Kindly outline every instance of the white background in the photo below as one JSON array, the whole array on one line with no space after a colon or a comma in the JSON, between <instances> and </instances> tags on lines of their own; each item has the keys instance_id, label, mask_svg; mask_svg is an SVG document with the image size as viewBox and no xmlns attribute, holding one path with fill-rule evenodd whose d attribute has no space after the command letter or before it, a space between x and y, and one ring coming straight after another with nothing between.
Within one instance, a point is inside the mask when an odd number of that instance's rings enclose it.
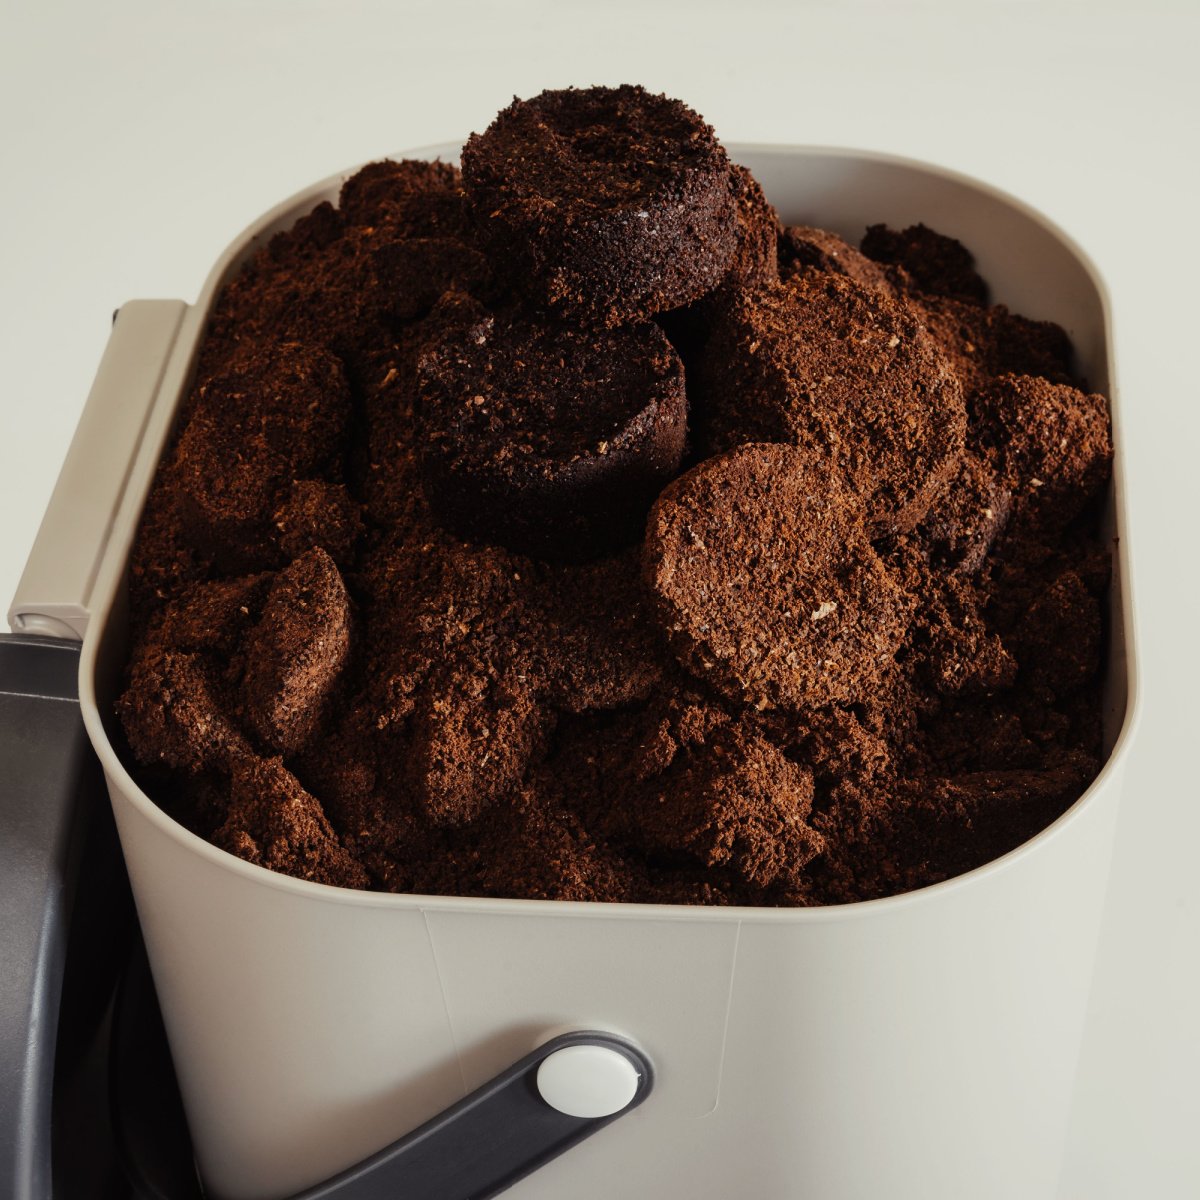
<instances>
[{"instance_id":1,"label":"white background","mask_svg":"<svg viewBox=\"0 0 1200 1200\"><path fill-rule=\"evenodd\" d=\"M925 0L921 3L684 3L517 0L485 4L303 0L15 4L0 8L0 364L0 613L7 607L107 337L112 310L131 297L195 297L211 262L250 220L299 188L356 162L480 130L509 98L569 84L639 82L687 100L728 140L839 144L892 151L950 165L1022 196L1072 233L1099 264L1114 298L1144 695L1143 719L1132 761L1062 1191L1063 1200L1193 1200L1200 1195L1200 869L1198 649L1200 385L1200 256L1195 225L1200 211L1200 5L1190 0L1113 3Z\"/></svg>"}]
</instances>

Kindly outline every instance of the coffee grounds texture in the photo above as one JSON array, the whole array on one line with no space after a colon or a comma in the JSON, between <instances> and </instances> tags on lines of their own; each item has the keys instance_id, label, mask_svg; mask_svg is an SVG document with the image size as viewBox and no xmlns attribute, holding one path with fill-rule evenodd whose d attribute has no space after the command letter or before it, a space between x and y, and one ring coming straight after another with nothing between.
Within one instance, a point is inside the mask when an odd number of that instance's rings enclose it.
<instances>
[{"instance_id":1,"label":"coffee grounds texture","mask_svg":"<svg viewBox=\"0 0 1200 1200\"><path fill-rule=\"evenodd\" d=\"M924 227L868 230L861 251L828 231L781 224L760 188L689 108L638 89L569 89L515 104L471 144L469 180L449 163L375 162L253 256L217 296L174 441L159 469L134 548L129 579L132 643L118 714L138 781L180 822L243 860L324 884L405 893L714 905L823 905L877 898L937 883L1007 852L1061 815L1100 767L1100 696L1110 563L1098 522L1113 455L1106 402L1082 386L1065 332L994 306L965 246ZM547 497L522 501L534 478Z\"/></svg>"},{"instance_id":2,"label":"coffee grounds texture","mask_svg":"<svg viewBox=\"0 0 1200 1200\"><path fill-rule=\"evenodd\" d=\"M681 102L630 85L547 91L527 101L515 99L482 134L471 134L462 153L465 189L484 242L508 278L560 313L608 327L638 321L697 300L719 283L737 259L750 261L754 235L738 218L748 216L756 201L744 182L733 179L727 154L704 119Z\"/></svg>"}]
</instances>

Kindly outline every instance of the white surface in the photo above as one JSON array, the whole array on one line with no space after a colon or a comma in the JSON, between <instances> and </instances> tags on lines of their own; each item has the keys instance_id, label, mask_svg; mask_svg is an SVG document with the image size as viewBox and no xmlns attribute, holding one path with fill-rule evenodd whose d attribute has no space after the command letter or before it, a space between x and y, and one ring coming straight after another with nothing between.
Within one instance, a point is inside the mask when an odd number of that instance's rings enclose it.
<instances>
[{"instance_id":1,"label":"white surface","mask_svg":"<svg viewBox=\"0 0 1200 1200\"><path fill-rule=\"evenodd\" d=\"M962 169L1023 196L1073 233L1101 266L1114 297L1124 397L1145 710L1128 782L1062 1200L1193 1200L1200 1190L1194 1080L1200 1075L1198 936L1200 811L1194 761L1197 668L1195 529L1200 493L1192 464L1200 438L1200 399L1195 370L1196 316L1199 92L1194 72L1200 13L1188 0L1113 4L1008 2L650 4L525 0L479 6L317 0L181 5L112 3L9 5L0 24L0 134L6 186L0 233L0 359L4 366L0 483L7 518L0 539L0 598L11 596L106 340L111 310L130 297L195 295L211 262L242 226L284 196L350 162L480 129L510 96L571 83L638 81L689 100L729 139L843 143L909 154Z\"/></svg>"},{"instance_id":2,"label":"white surface","mask_svg":"<svg viewBox=\"0 0 1200 1200\"><path fill-rule=\"evenodd\" d=\"M596 1045L568 1046L551 1054L540 1064L536 1077L538 1091L547 1104L564 1114L582 1118L600 1118L619 1112L629 1104L636 1094L639 1074L629 1059L614 1049Z\"/></svg>"}]
</instances>

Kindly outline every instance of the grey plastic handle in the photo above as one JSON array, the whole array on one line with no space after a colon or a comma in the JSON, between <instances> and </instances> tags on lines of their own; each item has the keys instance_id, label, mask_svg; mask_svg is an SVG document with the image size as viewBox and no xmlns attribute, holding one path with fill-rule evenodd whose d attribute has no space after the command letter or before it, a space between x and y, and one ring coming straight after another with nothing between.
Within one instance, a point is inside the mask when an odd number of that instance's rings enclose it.
<instances>
[{"instance_id":1,"label":"grey plastic handle","mask_svg":"<svg viewBox=\"0 0 1200 1200\"><path fill-rule=\"evenodd\" d=\"M636 1045L611 1033L585 1030L557 1036L415 1130L350 1168L290 1198L296 1200L480 1200L495 1195L633 1109L649 1095L654 1081L653 1063ZM140 946L126 965L113 1016L110 1088L114 1133L132 1192L143 1200L200 1200L201 1195L182 1107L148 964ZM582 1107L596 1116L571 1116ZM545 1079L543 1066L558 1067Z\"/></svg>"},{"instance_id":2,"label":"grey plastic handle","mask_svg":"<svg viewBox=\"0 0 1200 1200\"><path fill-rule=\"evenodd\" d=\"M480 1200L492 1197L641 1104L653 1087L653 1067L647 1056L633 1044L608 1032L576 1031L551 1040L424 1125L358 1165L291 1198L297 1200ZM551 1057L578 1047L593 1047L624 1060L637 1076L631 1095L622 1107L599 1116L575 1116L552 1105L539 1088L539 1069Z\"/></svg>"},{"instance_id":3,"label":"grey plastic handle","mask_svg":"<svg viewBox=\"0 0 1200 1200\"><path fill-rule=\"evenodd\" d=\"M140 445L188 307L178 300L137 300L128 302L118 311L107 347L12 604L8 621L14 632L81 640L87 625L96 572L129 480L130 469Z\"/></svg>"},{"instance_id":4,"label":"grey plastic handle","mask_svg":"<svg viewBox=\"0 0 1200 1200\"><path fill-rule=\"evenodd\" d=\"M0 1195L18 1200L43 1200L51 1195L51 1090L74 861L83 834L82 789L91 757L76 697L79 647L54 641L0 635Z\"/></svg>"}]
</instances>

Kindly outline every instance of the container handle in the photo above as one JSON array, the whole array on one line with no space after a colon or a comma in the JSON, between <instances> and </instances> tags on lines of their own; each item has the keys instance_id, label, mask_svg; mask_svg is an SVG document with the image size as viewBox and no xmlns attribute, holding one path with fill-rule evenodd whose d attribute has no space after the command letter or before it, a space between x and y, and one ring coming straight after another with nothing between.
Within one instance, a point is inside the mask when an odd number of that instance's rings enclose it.
<instances>
[{"instance_id":1,"label":"container handle","mask_svg":"<svg viewBox=\"0 0 1200 1200\"><path fill-rule=\"evenodd\" d=\"M448 1109L365 1161L291 1198L295 1200L389 1200L400 1195L407 1200L488 1200L644 1102L653 1087L653 1067L648 1057L634 1044L609 1032L575 1031L553 1038Z\"/></svg>"},{"instance_id":2,"label":"container handle","mask_svg":"<svg viewBox=\"0 0 1200 1200\"><path fill-rule=\"evenodd\" d=\"M179 300L133 300L117 311L109 341L8 614L10 626L15 632L82 640L87 625L97 571L130 477L130 471L159 391L188 306Z\"/></svg>"},{"instance_id":3,"label":"container handle","mask_svg":"<svg viewBox=\"0 0 1200 1200\"><path fill-rule=\"evenodd\" d=\"M654 1087L654 1069L648 1056L632 1042L606 1031L578 1030L556 1036L426 1123L357 1164L289 1198L295 1200L486 1200L493 1197L641 1104ZM114 1126L126 1170L138 1195L200 1200L185 1122L148 964L139 946L127 968L115 1008L110 1063Z\"/></svg>"}]
</instances>

